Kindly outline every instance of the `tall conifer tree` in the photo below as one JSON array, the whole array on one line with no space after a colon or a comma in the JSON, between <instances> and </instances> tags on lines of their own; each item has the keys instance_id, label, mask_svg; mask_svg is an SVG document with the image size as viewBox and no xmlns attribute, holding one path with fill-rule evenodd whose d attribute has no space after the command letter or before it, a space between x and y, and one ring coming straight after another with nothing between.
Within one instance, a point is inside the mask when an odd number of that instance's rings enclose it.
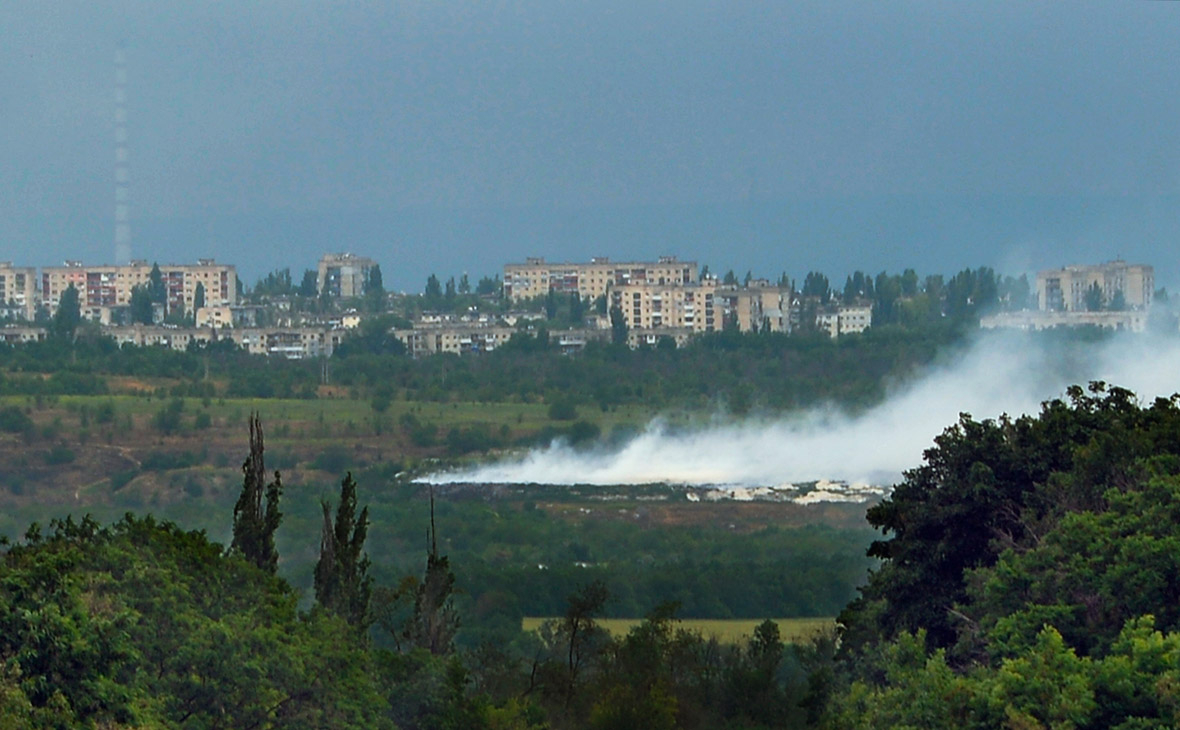
<instances>
[{"instance_id":1,"label":"tall conifer tree","mask_svg":"<svg viewBox=\"0 0 1180 730\"><path fill-rule=\"evenodd\" d=\"M269 484L265 483L264 447L262 426L257 411L250 416L250 453L242 467L244 477L242 491L234 509L233 537L230 549L237 552L258 567L272 574L276 573L278 556L274 536L282 517L279 507L282 489L279 471L274 471L274 481Z\"/></svg>"}]
</instances>

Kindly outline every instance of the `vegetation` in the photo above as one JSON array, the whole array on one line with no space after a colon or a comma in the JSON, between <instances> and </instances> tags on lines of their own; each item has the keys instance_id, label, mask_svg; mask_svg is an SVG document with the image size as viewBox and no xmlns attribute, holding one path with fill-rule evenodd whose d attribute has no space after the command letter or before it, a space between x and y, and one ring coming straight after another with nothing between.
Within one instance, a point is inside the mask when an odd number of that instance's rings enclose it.
<instances>
[{"instance_id":1,"label":"vegetation","mask_svg":"<svg viewBox=\"0 0 1180 730\"><path fill-rule=\"evenodd\" d=\"M816 683L816 698L826 698L825 726L837 728L897 726L1130 728L1174 726L1180 718L1174 688L1180 677L1180 581L1180 511L1180 408L1176 397L1141 407L1130 392L1095 382L1088 391L1072 388L1069 401L1047 403L1039 416L978 422L966 417L942 435L922 466L908 473L891 498L869 511L869 520L891 536L870 548L884 562L843 615L843 644L829 684Z\"/></svg>"}]
</instances>

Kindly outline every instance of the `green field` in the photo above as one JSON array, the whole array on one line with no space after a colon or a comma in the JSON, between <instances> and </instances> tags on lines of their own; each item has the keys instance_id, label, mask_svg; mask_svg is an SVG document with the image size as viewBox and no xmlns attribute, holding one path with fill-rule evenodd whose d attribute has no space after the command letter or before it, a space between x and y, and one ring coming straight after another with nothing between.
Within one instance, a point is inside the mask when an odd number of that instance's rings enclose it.
<instances>
[{"instance_id":1,"label":"green field","mask_svg":"<svg viewBox=\"0 0 1180 730\"><path fill-rule=\"evenodd\" d=\"M722 643L731 644L743 642L751 637L756 626L762 623L762 619L681 619L676 622L678 627L699 633L706 638L715 638ZM801 643L835 627L835 618L779 618L774 620L778 623L783 640L788 643ZM598 625L606 629L617 638L623 637L634 627L642 623L641 619L606 619L595 619ZM522 630L536 632L545 621L554 619L539 617L525 617L522 622Z\"/></svg>"}]
</instances>

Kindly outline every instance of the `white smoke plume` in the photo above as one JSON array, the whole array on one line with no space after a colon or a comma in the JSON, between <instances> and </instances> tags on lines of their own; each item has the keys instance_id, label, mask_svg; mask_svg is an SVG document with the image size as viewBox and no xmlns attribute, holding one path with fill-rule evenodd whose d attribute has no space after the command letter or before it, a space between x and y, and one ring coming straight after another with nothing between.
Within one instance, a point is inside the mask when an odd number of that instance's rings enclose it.
<instances>
[{"instance_id":1,"label":"white smoke plume","mask_svg":"<svg viewBox=\"0 0 1180 730\"><path fill-rule=\"evenodd\" d=\"M745 487L832 480L887 485L899 480L902 471L920 464L923 451L964 412L978 419L1037 412L1044 400L1062 397L1069 384L1099 380L1133 390L1143 401L1180 391L1180 340L1128 334L1102 340L1089 346L1073 346L1073 357L1063 357L1058 348L1045 346L1046 338L1016 333L983 333L948 363L930 368L897 389L879 405L853 416L830 407L782 418L754 417L739 422L717 423L689 431L669 429L658 419L627 443L610 450L576 450L559 441L509 460L423 478L429 482L572 484L618 485L656 483Z\"/></svg>"}]
</instances>

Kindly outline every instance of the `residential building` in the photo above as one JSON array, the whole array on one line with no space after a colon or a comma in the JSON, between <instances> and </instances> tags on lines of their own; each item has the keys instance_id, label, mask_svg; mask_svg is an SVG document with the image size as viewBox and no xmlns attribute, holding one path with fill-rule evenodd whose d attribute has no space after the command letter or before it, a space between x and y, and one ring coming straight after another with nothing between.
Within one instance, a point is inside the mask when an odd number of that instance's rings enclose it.
<instances>
[{"instance_id":1,"label":"residential building","mask_svg":"<svg viewBox=\"0 0 1180 730\"><path fill-rule=\"evenodd\" d=\"M830 337L835 338L843 335L863 332L872 325L872 304L865 302L848 303L832 303L826 306L821 306L816 310L815 321L816 330L827 333Z\"/></svg>"},{"instance_id":2,"label":"residential building","mask_svg":"<svg viewBox=\"0 0 1180 730\"><path fill-rule=\"evenodd\" d=\"M377 264L372 259L355 255L351 253L330 253L324 255L318 263L317 280L317 291L320 296L326 295L337 298L350 298L359 297L365 294L371 271Z\"/></svg>"},{"instance_id":3,"label":"residential building","mask_svg":"<svg viewBox=\"0 0 1180 730\"><path fill-rule=\"evenodd\" d=\"M0 303L17 312L25 319L29 321L34 319L38 303L36 267L14 267L11 262L0 262Z\"/></svg>"},{"instance_id":4,"label":"residential building","mask_svg":"<svg viewBox=\"0 0 1180 730\"><path fill-rule=\"evenodd\" d=\"M0 343L11 345L42 341L47 338L47 331L45 327L26 325L8 325L10 326L0 327Z\"/></svg>"},{"instance_id":5,"label":"residential building","mask_svg":"<svg viewBox=\"0 0 1180 730\"><path fill-rule=\"evenodd\" d=\"M1062 327L1088 326L1121 331L1140 333L1146 330L1148 321L1148 313L1142 309L1121 311L1029 311L1006 312L982 317L979 326L984 329L996 329L1001 328L1025 330L1040 330Z\"/></svg>"},{"instance_id":6,"label":"residential building","mask_svg":"<svg viewBox=\"0 0 1180 730\"><path fill-rule=\"evenodd\" d=\"M1092 266L1068 266L1064 268L1038 272L1036 279L1038 307L1041 311L1051 311L1086 312L1091 308L1087 306L1087 293L1096 285L1101 293L1101 303L1102 308L1111 307L1120 292L1126 309L1145 310L1150 307L1154 290L1153 266L1139 264L1129 264L1121 259Z\"/></svg>"},{"instance_id":7,"label":"residential building","mask_svg":"<svg viewBox=\"0 0 1180 730\"><path fill-rule=\"evenodd\" d=\"M689 284L698 282L698 268L696 262L680 261L674 256L662 256L655 262L612 262L606 257L593 257L589 263L550 263L541 258L527 258L524 264L506 264L504 268L504 295L510 299L523 299L546 295L551 291L562 294L577 293L581 298L593 300L606 295L608 287L642 283L661 285Z\"/></svg>"},{"instance_id":8,"label":"residential building","mask_svg":"<svg viewBox=\"0 0 1180 730\"><path fill-rule=\"evenodd\" d=\"M492 326L464 323L440 323L393 331L394 336L406 345L408 352L413 358L442 353L460 354L491 351L504 344L518 331L514 327L500 326Z\"/></svg>"},{"instance_id":9,"label":"residential building","mask_svg":"<svg viewBox=\"0 0 1180 730\"><path fill-rule=\"evenodd\" d=\"M258 305L227 306L208 306L198 309L195 315L195 326L199 328L205 327L226 328L257 327L266 308Z\"/></svg>"},{"instance_id":10,"label":"residential building","mask_svg":"<svg viewBox=\"0 0 1180 730\"><path fill-rule=\"evenodd\" d=\"M166 347L176 350L185 350L191 345L228 339L249 353L289 359L305 359L331 356L346 334L342 331L323 327L269 328L237 328L221 330L214 327L180 327L152 325L132 325L109 328L106 332L121 345L126 344L147 347L151 346Z\"/></svg>"},{"instance_id":11,"label":"residential building","mask_svg":"<svg viewBox=\"0 0 1180 730\"><path fill-rule=\"evenodd\" d=\"M151 282L151 272L156 265L143 260L136 260L124 266L106 265L88 266L79 261L66 261L63 266L43 268L41 274L41 301L51 314L55 313L62 294L72 284L77 291L82 314L91 319L102 320L104 308L121 307L130 304L132 290L138 286L148 286ZM165 310L170 313L193 313L198 285L203 287L205 304L209 306L235 305L238 299L236 268L232 265L218 264L212 259L199 259L197 264L159 264L161 280L165 290Z\"/></svg>"},{"instance_id":12,"label":"residential building","mask_svg":"<svg viewBox=\"0 0 1180 730\"><path fill-rule=\"evenodd\" d=\"M750 286L723 285L714 277L708 277L698 283L671 283L635 282L613 285L609 288L609 304L619 308L630 330L684 329L696 333L719 331L731 326L741 331L766 331L785 332L789 328L790 287L773 286L766 280L752 281Z\"/></svg>"}]
</instances>

